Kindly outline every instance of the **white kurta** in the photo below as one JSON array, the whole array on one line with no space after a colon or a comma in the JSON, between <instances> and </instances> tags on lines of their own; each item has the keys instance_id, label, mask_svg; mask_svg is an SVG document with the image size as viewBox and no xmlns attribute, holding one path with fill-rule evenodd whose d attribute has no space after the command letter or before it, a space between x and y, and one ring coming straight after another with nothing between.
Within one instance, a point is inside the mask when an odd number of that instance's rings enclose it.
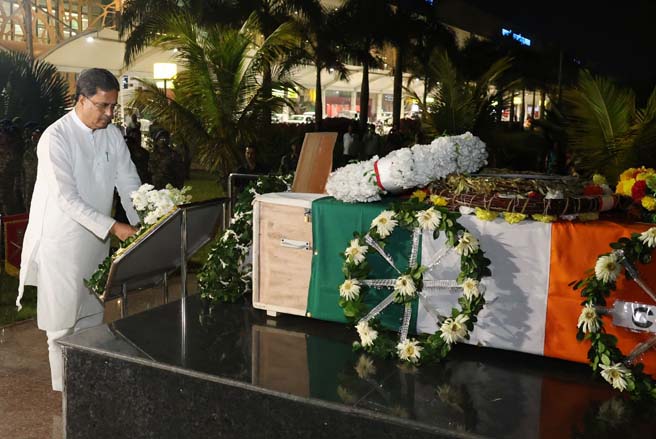
<instances>
[{"instance_id":1,"label":"white kurta","mask_svg":"<svg viewBox=\"0 0 656 439\"><path fill-rule=\"evenodd\" d=\"M138 216L131 204L129 194L138 189L141 183L120 130L113 125L94 131L87 127L72 110L45 130L37 146L38 164L37 178L32 199L29 219L22 250L18 304L19 308L24 285L37 285L37 320L39 329L50 331L72 328L80 317L103 311L100 302L89 301L89 291L82 281L89 278L108 254L108 233L115 221L111 216L114 187L118 189L122 204L131 223L137 224Z\"/></svg>"}]
</instances>

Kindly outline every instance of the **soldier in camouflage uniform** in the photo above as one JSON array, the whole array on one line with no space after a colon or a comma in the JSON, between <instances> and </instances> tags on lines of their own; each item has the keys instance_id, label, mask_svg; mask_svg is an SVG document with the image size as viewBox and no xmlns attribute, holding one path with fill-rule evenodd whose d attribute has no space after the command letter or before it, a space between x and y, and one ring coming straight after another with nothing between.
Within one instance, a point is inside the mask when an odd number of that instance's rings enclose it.
<instances>
[{"instance_id":1,"label":"soldier in camouflage uniform","mask_svg":"<svg viewBox=\"0 0 656 439\"><path fill-rule=\"evenodd\" d=\"M184 183L184 169L182 157L171 148L170 135L168 131L162 129L155 134L153 150L150 154L149 161L149 170L151 174L153 186L157 189L162 189L169 183L178 188L182 187Z\"/></svg>"},{"instance_id":2,"label":"soldier in camouflage uniform","mask_svg":"<svg viewBox=\"0 0 656 439\"><path fill-rule=\"evenodd\" d=\"M141 181L145 183L151 181L151 175L149 169L149 153L141 144L141 133L138 127L128 127L126 130L126 134L125 138L133 163L134 163Z\"/></svg>"},{"instance_id":3,"label":"soldier in camouflage uniform","mask_svg":"<svg viewBox=\"0 0 656 439\"><path fill-rule=\"evenodd\" d=\"M41 129L34 124L28 122L25 127L25 148L22 160L22 182L21 186L23 195L24 207L27 213L29 210L33 191L36 180L37 168L37 145L41 135Z\"/></svg>"},{"instance_id":4,"label":"soldier in camouflage uniform","mask_svg":"<svg viewBox=\"0 0 656 439\"><path fill-rule=\"evenodd\" d=\"M21 184L21 175L20 152L23 148L19 144L20 140L17 128L10 122L5 120L0 122L0 215L4 215L20 213L24 212L21 195L22 191Z\"/></svg>"}]
</instances>

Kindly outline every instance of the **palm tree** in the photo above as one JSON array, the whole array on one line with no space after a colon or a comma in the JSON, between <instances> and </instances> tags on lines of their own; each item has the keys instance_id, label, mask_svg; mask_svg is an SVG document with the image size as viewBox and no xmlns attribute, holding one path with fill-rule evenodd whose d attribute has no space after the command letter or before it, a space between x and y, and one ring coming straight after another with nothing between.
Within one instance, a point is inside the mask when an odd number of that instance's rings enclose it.
<instances>
[{"instance_id":1,"label":"palm tree","mask_svg":"<svg viewBox=\"0 0 656 439\"><path fill-rule=\"evenodd\" d=\"M208 25L217 23L216 17L222 16L215 13L217 9L223 2L219 0L127 0L124 5L119 18L117 27L121 38L127 36L124 57L124 65L130 65L138 55L160 35L163 30L162 25L162 17L180 13L191 14L199 24Z\"/></svg>"},{"instance_id":2,"label":"palm tree","mask_svg":"<svg viewBox=\"0 0 656 439\"><path fill-rule=\"evenodd\" d=\"M289 69L300 64L313 65L316 70L315 88L316 92L315 103L315 127L318 132L322 129L323 115L322 84L321 73L325 70L335 71L342 81L348 78L349 72L343 62L343 56L339 49L337 14L332 11L327 11L318 0L308 0L306 4L305 13L296 18L301 34L302 42L299 49L289 54L285 63Z\"/></svg>"},{"instance_id":3,"label":"palm tree","mask_svg":"<svg viewBox=\"0 0 656 439\"><path fill-rule=\"evenodd\" d=\"M390 18L385 38L395 49L395 60L393 70L394 79L393 84L393 103L392 122L394 126L399 126L401 115L403 80L403 72L410 63L408 57L412 52L413 45L422 43L416 40L426 40L430 38L435 45L443 46L442 41L435 41L442 33L430 35L429 32L440 30L442 26L433 13L433 7L425 3L409 3L399 0L391 0L390 3L393 14Z\"/></svg>"},{"instance_id":4,"label":"palm tree","mask_svg":"<svg viewBox=\"0 0 656 439\"><path fill-rule=\"evenodd\" d=\"M20 117L24 121L34 121L44 126L49 125L62 116L70 102L70 97L68 93L68 85L65 80L58 72L55 66L45 62L31 59L28 54L18 52L4 51L0 53L0 118L7 117Z\"/></svg>"},{"instance_id":5,"label":"palm tree","mask_svg":"<svg viewBox=\"0 0 656 439\"><path fill-rule=\"evenodd\" d=\"M504 57L495 62L474 81L466 81L455 66L445 50L436 50L431 57L429 65L430 74L439 84L429 94L434 100L432 104L428 104L413 93L415 98L419 101L423 112L430 115L425 119L426 131L431 135L439 135L443 133L454 135L473 130L478 124L482 123L497 93L503 93L504 89L497 86L495 93L491 92L492 86L496 84L499 77L511 67L511 58Z\"/></svg>"},{"instance_id":6,"label":"palm tree","mask_svg":"<svg viewBox=\"0 0 656 439\"><path fill-rule=\"evenodd\" d=\"M186 141L198 152L200 161L211 170L221 169L225 171L232 170L241 157L239 146L253 142L256 132L255 128L267 120L262 115L272 108L287 103L283 98L265 96L262 89L261 77L263 66L272 66L272 85L283 88L290 88L294 85L280 73L277 65L283 54L297 46L298 38L290 23L282 24L267 38L262 41L257 37L252 20L248 20L241 30L218 26L200 26L191 13L175 13L162 18L160 25L163 32L151 42L154 46L166 49L178 48L178 61L184 70L179 73L175 81L175 98L169 98L153 84L145 81L143 91L137 94L135 102L136 106L153 115L162 126Z\"/></svg>"},{"instance_id":7,"label":"palm tree","mask_svg":"<svg viewBox=\"0 0 656 439\"><path fill-rule=\"evenodd\" d=\"M133 61L135 56L155 40L163 32L161 16L181 12L191 15L200 25L209 26L219 24L238 28L247 20L251 23L249 27L253 29L258 28L259 39L267 39L284 23L296 16L312 12L314 1L296 0L131 0L126 3L119 24L119 31L121 36L129 34L126 44L124 61L126 65ZM263 60L262 69L262 97L266 100L272 100L272 67ZM265 107L263 117L266 125L270 124L271 111Z\"/></svg>"},{"instance_id":8,"label":"palm tree","mask_svg":"<svg viewBox=\"0 0 656 439\"><path fill-rule=\"evenodd\" d=\"M343 31L342 35L343 39L342 45L348 53L362 65L362 79L360 95L360 129L364 132L368 123L369 100L369 68L380 65L380 58L373 52L377 48L381 48L384 41L385 31L389 24L392 13L390 2L378 0L346 0L337 13L337 18L342 25Z\"/></svg>"},{"instance_id":9,"label":"palm tree","mask_svg":"<svg viewBox=\"0 0 656 439\"><path fill-rule=\"evenodd\" d=\"M653 167L656 163L653 152L656 147L656 88L652 91L645 108L637 108L634 90L620 87L606 78L592 75L588 70L581 70L577 86L564 92L565 105L564 112L568 122L566 128L568 143L577 158L578 169L586 174L598 172L606 176L610 181L614 181L623 170L630 167L644 165Z\"/></svg>"},{"instance_id":10,"label":"palm tree","mask_svg":"<svg viewBox=\"0 0 656 439\"><path fill-rule=\"evenodd\" d=\"M429 92L435 88L437 80L432 75L433 71L430 68L430 63L431 57L435 51L441 49L451 56L455 55L458 51L454 35L452 31L440 22L436 20L426 20L422 26L422 32L413 39L409 48L406 67L411 74L410 81L416 78L422 80L424 84L423 92L421 102L426 102ZM422 119L424 119L429 115L422 111Z\"/></svg>"}]
</instances>

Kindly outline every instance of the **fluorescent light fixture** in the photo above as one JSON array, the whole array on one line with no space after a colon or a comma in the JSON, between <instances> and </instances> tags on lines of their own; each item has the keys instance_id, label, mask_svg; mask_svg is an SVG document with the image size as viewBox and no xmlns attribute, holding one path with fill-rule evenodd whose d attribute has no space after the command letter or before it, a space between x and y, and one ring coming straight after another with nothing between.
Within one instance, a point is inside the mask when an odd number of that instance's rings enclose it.
<instances>
[{"instance_id":1,"label":"fluorescent light fixture","mask_svg":"<svg viewBox=\"0 0 656 439\"><path fill-rule=\"evenodd\" d=\"M177 64L173 63L153 63L153 78L157 80L157 79L162 80L169 80L174 78L177 73Z\"/></svg>"}]
</instances>

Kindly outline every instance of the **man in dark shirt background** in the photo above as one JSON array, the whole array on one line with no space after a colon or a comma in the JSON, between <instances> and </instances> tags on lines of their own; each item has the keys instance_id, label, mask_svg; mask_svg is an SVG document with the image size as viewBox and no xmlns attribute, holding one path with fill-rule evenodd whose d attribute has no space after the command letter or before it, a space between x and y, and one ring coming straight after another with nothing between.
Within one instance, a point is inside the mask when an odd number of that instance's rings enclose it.
<instances>
[{"instance_id":1,"label":"man in dark shirt background","mask_svg":"<svg viewBox=\"0 0 656 439\"><path fill-rule=\"evenodd\" d=\"M258 163L256 157L256 149L254 145L248 145L244 151L245 162L234 171L234 173L241 174L250 174L263 175L268 173L268 169L264 166ZM242 177L233 177L233 197L235 197L245 189L249 182L256 178Z\"/></svg>"}]
</instances>

